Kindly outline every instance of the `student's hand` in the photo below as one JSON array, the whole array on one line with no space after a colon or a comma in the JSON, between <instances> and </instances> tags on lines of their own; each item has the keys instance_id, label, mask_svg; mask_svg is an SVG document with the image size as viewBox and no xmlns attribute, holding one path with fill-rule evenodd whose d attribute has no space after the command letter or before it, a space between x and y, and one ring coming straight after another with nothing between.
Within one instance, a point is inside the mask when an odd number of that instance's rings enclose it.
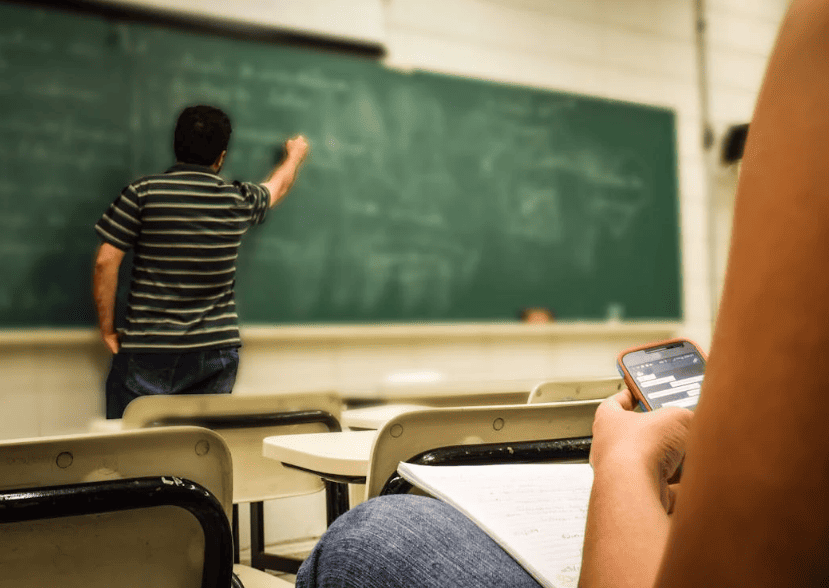
<instances>
[{"instance_id":1,"label":"student's hand","mask_svg":"<svg viewBox=\"0 0 829 588\"><path fill-rule=\"evenodd\" d=\"M597 409L593 425L593 438L590 456L590 462L597 473L601 468L640 469L652 473L660 490L660 498L667 512L671 512L675 496L668 482L682 462L693 412L687 409L675 407L664 407L648 413L635 413L636 400L629 390L625 389L602 402Z\"/></svg>"},{"instance_id":2,"label":"student's hand","mask_svg":"<svg viewBox=\"0 0 829 588\"><path fill-rule=\"evenodd\" d=\"M310 149L310 145L306 137L302 135L299 135L287 140L285 144L285 150L289 158L292 157L296 158L299 162L303 161L307 156Z\"/></svg>"},{"instance_id":3,"label":"student's hand","mask_svg":"<svg viewBox=\"0 0 829 588\"><path fill-rule=\"evenodd\" d=\"M113 355L118 353L120 348L120 344L117 333L109 333L101 335L106 346Z\"/></svg>"}]
</instances>

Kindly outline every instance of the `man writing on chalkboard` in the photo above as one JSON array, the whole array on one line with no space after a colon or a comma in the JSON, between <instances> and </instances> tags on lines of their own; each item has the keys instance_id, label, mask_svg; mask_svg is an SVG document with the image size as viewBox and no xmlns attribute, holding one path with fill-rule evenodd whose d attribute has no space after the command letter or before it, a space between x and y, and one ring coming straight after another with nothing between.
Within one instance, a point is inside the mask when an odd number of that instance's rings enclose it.
<instances>
[{"instance_id":1,"label":"man writing on chalkboard","mask_svg":"<svg viewBox=\"0 0 829 588\"><path fill-rule=\"evenodd\" d=\"M217 176L224 163L232 128L226 113L209 106L186 107L178 119L174 137L175 165L162 174L144 177L127 186L94 226L102 241L96 256L93 275L93 291L102 339L114 356L106 384L107 418L120 418L127 404L136 397L149 394L230 393L236 378L240 340L234 294L236 260L241 238L248 228L264 221L267 211L287 195L310 148L306 138L300 135L285 142L285 157L263 184L228 182ZM114 326L115 302L119 267L128 249L135 250L124 331L116 333Z\"/></svg>"}]
</instances>

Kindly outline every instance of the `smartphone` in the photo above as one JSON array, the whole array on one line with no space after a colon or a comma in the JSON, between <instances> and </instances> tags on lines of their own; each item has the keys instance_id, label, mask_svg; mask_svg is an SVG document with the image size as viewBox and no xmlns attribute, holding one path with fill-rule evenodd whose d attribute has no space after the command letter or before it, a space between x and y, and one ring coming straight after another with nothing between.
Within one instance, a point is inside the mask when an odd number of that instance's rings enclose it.
<instances>
[{"instance_id":1,"label":"smartphone","mask_svg":"<svg viewBox=\"0 0 829 588\"><path fill-rule=\"evenodd\" d=\"M672 339L625 350L618 356L617 367L629 389L638 400L643 410L651 411L664 406L678 406L693 410L697 405L705 369L706 355L695 343L686 339Z\"/></svg>"}]
</instances>

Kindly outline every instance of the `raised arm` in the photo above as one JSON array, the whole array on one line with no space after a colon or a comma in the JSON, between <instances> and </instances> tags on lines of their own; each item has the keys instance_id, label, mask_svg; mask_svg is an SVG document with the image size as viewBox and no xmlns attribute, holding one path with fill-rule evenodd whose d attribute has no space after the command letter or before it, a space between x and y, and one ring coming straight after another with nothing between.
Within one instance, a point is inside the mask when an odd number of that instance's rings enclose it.
<instances>
[{"instance_id":1,"label":"raised arm","mask_svg":"<svg viewBox=\"0 0 829 588\"><path fill-rule=\"evenodd\" d=\"M304 136L299 135L285 142L285 158L273 171L267 181L263 183L270 193L270 207L274 206L286 196L295 182L300 167L306 158L310 148L308 141Z\"/></svg>"},{"instance_id":2,"label":"raised arm","mask_svg":"<svg viewBox=\"0 0 829 588\"><path fill-rule=\"evenodd\" d=\"M104 241L99 247L95 258L93 272L93 295L97 311L100 334L107 348L114 354L119 352L119 343L114 325L115 303L117 289L119 268L125 255L125 252Z\"/></svg>"},{"instance_id":3,"label":"raised arm","mask_svg":"<svg viewBox=\"0 0 829 588\"><path fill-rule=\"evenodd\" d=\"M829 428L824 411L829 367L829 3L824 0L792 0L773 52L751 124L738 186L728 269L701 397L686 439L678 428L674 439L660 436L654 417L615 410L610 401L600 409L594 426L595 474L584 553L582 586L655 586L676 588L708 586L802 587L823 585L829 575ZM665 456L687 446L682 478L672 516L668 517L660 499L671 460Z\"/></svg>"}]
</instances>

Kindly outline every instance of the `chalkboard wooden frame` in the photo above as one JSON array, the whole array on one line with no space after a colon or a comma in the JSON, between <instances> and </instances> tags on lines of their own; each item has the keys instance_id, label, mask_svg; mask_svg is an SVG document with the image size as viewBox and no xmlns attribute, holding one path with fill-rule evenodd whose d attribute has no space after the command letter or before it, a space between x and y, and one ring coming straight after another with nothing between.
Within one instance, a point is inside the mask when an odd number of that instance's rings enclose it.
<instances>
[{"instance_id":1,"label":"chalkboard wooden frame","mask_svg":"<svg viewBox=\"0 0 829 588\"><path fill-rule=\"evenodd\" d=\"M117 5L97 0L2 0L5 2L49 8L97 16L117 21L136 22L226 37L232 39L257 40L262 42L356 56L371 59L382 59L386 54L385 46L380 43L354 39L342 39L327 35L308 32L299 32L287 29L249 23L237 23L224 19L202 15L190 15L180 12L136 5Z\"/></svg>"}]
</instances>

